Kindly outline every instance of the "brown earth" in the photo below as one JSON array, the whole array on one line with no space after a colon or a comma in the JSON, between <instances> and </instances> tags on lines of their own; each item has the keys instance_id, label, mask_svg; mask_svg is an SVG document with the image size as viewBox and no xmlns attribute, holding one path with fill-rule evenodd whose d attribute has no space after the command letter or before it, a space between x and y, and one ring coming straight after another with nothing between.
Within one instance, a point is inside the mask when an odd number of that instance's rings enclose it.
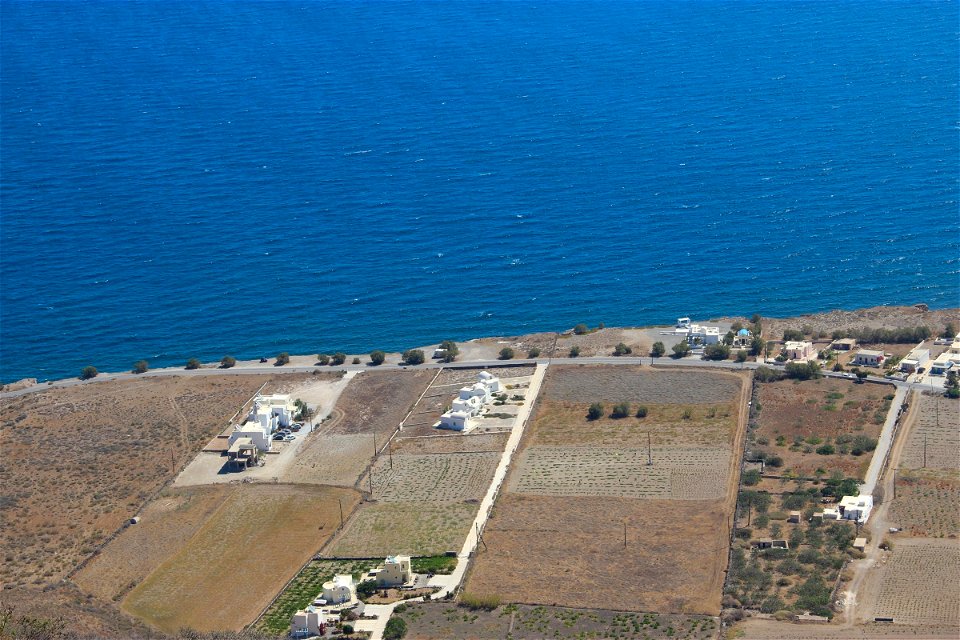
<instances>
[{"instance_id":1,"label":"brown earth","mask_svg":"<svg viewBox=\"0 0 960 640\"><path fill-rule=\"evenodd\" d=\"M429 370L414 371L363 372L351 380L337 402L336 408L344 417L328 430L331 435L354 434L392 434L437 373Z\"/></svg>"},{"instance_id":2,"label":"brown earth","mask_svg":"<svg viewBox=\"0 0 960 640\"><path fill-rule=\"evenodd\" d=\"M394 455L401 454L433 454L495 451L503 452L509 434L472 434L467 435L455 434L434 437L414 438L398 438L393 441L392 448Z\"/></svg>"},{"instance_id":3,"label":"brown earth","mask_svg":"<svg viewBox=\"0 0 960 640\"><path fill-rule=\"evenodd\" d=\"M155 637L155 632L138 620L119 611L114 607L80 591L76 586L68 583L62 583L42 590L38 589L6 586L0 593L0 612L10 610L13 624L9 624L0 633L2 638L35 638L39 640L58 638L144 638ZM29 635L17 632L17 621L22 615L43 621L59 621L54 625L55 632L64 634Z\"/></svg>"},{"instance_id":4,"label":"brown earth","mask_svg":"<svg viewBox=\"0 0 960 640\"><path fill-rule=\"evenodd\" d=\"M743 377L735 373L694 370L678 371L636 366L572 365L551 366L540 398L577 403L606 402L611 403L624 401L648 404L714 404L727 403L736 397Z\"/></svg>"},{"instance_id":5,"label":"brown earth","mask_svg":"<svg viewBox=\"0 0 960 640\"><path fill-rule=\"evenodd\" d=\"M3 453L0 469L0 490L4 511L0 531L9 558L0 569L0 579L8 585L41 585L56 582L94 551L185 465L263 383L279 379L275 376L226 376L189 378L161 377L108 382L49 390L3 401L1 410Z\"/></svg>"},{"instance_id":6,"label":"brown earth","mask_svg":"<svg viewBox=\"0 0 960 640\"><path fill-rule=\"evenodd\" d=\"M870 384L857 384L851 381L834 379L821 379L801 382L790 380L758 384L760 405L759 426L754 433L755 440L768 439L768 444L758 446L783 458L782 471L768 466L768 472L777 473L790 469L809 477L820 467L828 473L837 470L850 477L863 478L871 458L870 451L860 456L836 453L831 455L816 454L815 450L820 444L806 444L793 447L795 437L808 438L819 438L825 443L842 434L878 438L886 414L884 396L893 393L893 387ZM777 436L783 436L784 445L777 445ZM831 398L828 394L843 395Z\"/></svg>"},{"instance_id":7,"label":"brown earth","mask_svg":"<svg viewBox=\"0 0 960 640\"><path fill-rule=\"evenodd\" d=\"M960 473L955 471L935 470L913 470L903 469L896 475L896 497L889 502L887 519L891 525L902 530L898 537L904 535L928 537L955 537L960 535Z\"/></svg>"},{"instance_id":8,"label":"brown earth","mask_svg":"<svg viewBox=\"0 0 960 640\"><path fill-rule=\"evenodd\" d=\"M169 633L187 627L201 631L238 630L252 621L269 603L273 595L319 550L340 525L340 505L347 518L361 498L354 490L302 485L251 485L230 486L231 494L189 541L132 590L123 601L122 609ZM162 528L155 528L152 535L162 536Z\"/></svg>"}]
</instances>

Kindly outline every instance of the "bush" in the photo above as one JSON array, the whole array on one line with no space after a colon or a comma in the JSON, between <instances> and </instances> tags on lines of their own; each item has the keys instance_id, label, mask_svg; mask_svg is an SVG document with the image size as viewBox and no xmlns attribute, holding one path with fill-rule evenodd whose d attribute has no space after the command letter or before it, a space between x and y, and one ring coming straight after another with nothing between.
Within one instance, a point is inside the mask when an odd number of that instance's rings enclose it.
<instances>
[{"instance_id":1,"label":"bush","mask_svg":"<svg viewBox=\"0 0 960 640\"><path fill-rule=\"evenodd\" d=\"M708 360L726 360L730 354L730 347L725 344L719 343L717 344L708 345L704 350L704 357Z\"/></svg>"},{"instance_id":2,"label":"bush","mask_svg":"<svg viewBox=\"0 0 960 640\"><path fill-rule=\"evenodd\" d=\"M785 329L783 333L783 341L802 341L805 336L802 330L792 329Z\"/></svg>"},{"instance_id":3,"label":"bush","mask_svg":"<svg viewBox=\"0 0 960 640\"><path fill-rule=\"evenodd\" d=\"M509 347L505 347L500 350L499 355L499 360L510 360L514 358L515 353L513 349Z\"/></svg>"},{"instance_id":4,"label":"bush","mask_svg":"<svg viewBox=\"0 0 960 640\"><path fill-rule=\"evenodd\" d=\"M816 453L820 455L833 455L835 452L835 447L830 444L825 444L820 446L816 448Z\"/></svg>"},{"instance_id":5,"label":"bush","mask_svg":"<svg viewBox=\"0 0 960 640\"><path fill-rule=\"evenodd\" d=\"M791 362L786 364L784 371L786 377L799 380L806 380L820 378L820 365L815 362L799 363L801 362Z\"/></svg>"},{"instance_id":6,"label":"bush","mask_svg":"<svg viewBox=\"0 0 960 640\"><path fill-rule=\"evenodd\" d=\"M742 481L745 486L754 486L758 484L761 478L760 470L753 469L743 473Z\"/></svg>"},{"instance_id":7,"label":"bush","mask_svg":"<svg viewBox=\"0 0 960 640\"><path fill-rule=\"evenodd\" d=\"M620 356L627 355L632 353L632 348L627 346L624 342L619 342L615 347L613 354L615 356Z\"/></svg>"},{"instance_id":8,"label":"bush","mask_svg":"<svg viewBox=\"0 0 960 640\"><path fill-rule=\"evenodd\" d=\"M618 419L624 418L630 415L630 407L629 403L622 402L614 405L611 414L611 418Z\"/></svg>"},{"instance_id":9,"label":"bush","mask_svg":"<svg viewBox=\"0 0 960 640\"><path fill-rule=\"evenodd\" d=\"M354 626L350 624L344 624L342 627L342 633L345 635L352 635L354 632Z\"/></svg>"},{"instance_id":10,"label":"bush","mask_svg":"<svg viewBox=\"0 0 960 640\"><path fill-rule=\"evenodd\" d=\"M643 405L638 407L636 412L635 417L640 418L645 418L648 413L648 408Z\"/></svg>"},{"instance_id":11,"label":"bush","mask_svg":"<svg viewBox=\"0 0 960 640\"><path fill-rule=\"evenodd\" d=\"M870 452L875 450L878 443L876 439L863 435L856 435L851 442L851 453L856 456L858 456L866 452Z\"/></svg>"},{"instance_id":12,"label":"bush","mask_svg":"<svg viewBox=\"0 0 960 640\"><path fill-rule=\"evenodd\" d=\"M347 355L341 352L338 352L332 355L331 361L333 365L343 365L346 360Z\"/></svg>"},{"instance_id":13,"label":"bush","mask_svg":"<svg viewBox=\"0 0 960 640\"><path fill-rule=\"evenodd\" d=\"M185 369L190 370L194 370L199 369L201 365L200 361L196 358L190 358L185 365Z\"/></svg>"},{"instance_id":14,"label":"bush","mask_svg":"<svg viewBox=\"0 0 960 640\"><path fill-rule=\"evenodd\" d=\"M361 364L361 359L358 357L354 357L352 361L352 364L357 365Z\"/></svg>"},{"instance_id":15,"label":"bush","mask_svg":"<svg viewBox=\"0 0 960 640\"><path fill-rule=\"evenodd\" d=\"M400 640L407 634L407 624L403 618L393 616L388 620L383 633L384 640Z\"/></svg>"},{"instance_id":16,"label":"bush","mask_svg":"<svg viewBox=\"0 0 960 640\"><path fill-rule=\"evenodd\" d=\"M290 355L286 352L282 352L276 357L275 366L284 366L290 362Z\"/></svg>"},{"instance_id":17,"label":"bush","mask_svg":"<svg viewBox=\"0 0 960 640\"><path fill-rule=\"evenodd\" d=\"M98 375L98 371L95 367L91 366L87 366L82 369L80 376L80 380L86 380L94 378Z\"/></svg>"},{"instance_id":18,"label":"bush","mask_svg":"<svg viewBox=\"0 0 960 640\"><path fill-rule=\"evenodd\" d=\"M652 346L650 353L651 357L661 357L666 354L665 344L661 341L656 341Z\"/></svg>"},{"instance_id":19,"label":"bush","mask_svg":"<svg viewBox=\"0 0 960 640\"><path fill-rule=\"evenodd\" d=\"M766 465L777 468L782 467L783 463L782 457L777 455L773 455L766 457L765 461L764 461Z\"/></svg>"},{"instance_id":20,"label":"bush","mask_svg":"<svg viewBox=\"0 0 960 640\"><path fill-rule=\"evenodd\" d=\"M579 357L581 352L580 347L576 346L572 346L569 352L569 357L573 358L578 357Z\"/></svg>"},{"instance_id":21,"label":"bush","mask_svg":"<svg viewBox=\"0 0 960 640\"><path fill-rule=\"evenodd\" d=\"M784 376L778 371L766 366L759 366L754 373L754 377L757 382L766 383L778 381Z\"/></svg>"},{"instance_id":22,"label":"bush","mask_svg":"<svg viewBox=\"0 0 960 640\"><path fill-rule=\"evenodd\" d=\"M369 355L370 361L372 365L377 366L381 365L385 360L386 355L383 351L379 350L373 350Z\"/></svg>"},{"instance_id":23,"label":"bush","mask_svg":"<svg viewBox=\"0 0 960 640\"><path fill-rule=\"evenodd\" d=\"M527 356L531 359L538 358L541 354L541 350L537 347L533 347L528 350Z\"/></svg>"},{"instance_id":24,"label":"bush","mask_svg":"<svg viewBox=\"0 0 960 640\"><path fill-rule=\"evenodd\" d=\"M230 368L236 365L236 359L230 356L226 356L222 358L220 365L223 368Z\"/></svg>"},{"instance_id":25,"label":"bush","mask_svg":"<svg viewBox=\"0 0 960 640\"><path fill-rule=\"evenodd\" d=\"M746 362L747 358L747 352L743 350L738 350L736 356L736 362L741 363Z\"/></svg>"},{"instance_id":26,"label":"bush","mask_svg":"<svg viewBox=\"0 0 960 640\"><path fill-rule=\"evenodd\" d=\"M439 344L438 348L443 351L443 356L440 358L442 362L448 363L453 362L460 353L458 345L452 340L444 340Z\"/></svg>"},{"instance_id":27,"label":"bush","mask_svg":"<svg viewBox=\"0 0 960 640\"><path fill-rule=\"evenodd\" d=\"M318 354L318 365L325 366L329 364L331 359L329 355L325 354Z\"/></svg>"},{"instance_id":28,"label":"bush","mask_svg":"<svg viewBox=\"0 0 960 640\"><path fill-rule=\"evenodd\" d=\"M574 334L579 335L583 335L588 333L589 329L587 325L583 323L578 323L573 329Z\"/></svg>"},{"instance_id":29,"label":"bush","mask_svg":"<svg viewBox=\"0 0 960 640\"><path fill-rule=\"evenodd\" d=\"M495 595L483 596L478 596L470 594L465 594L461 597L460 604L472 610L479 610L492 611L501 605L501 598Z\"/></svg>"},{"instance_id":30,"label":"bush","mask_svg":"<svg viewBox=\"0 0 960 640\"><path fill-rule=\"evenodd\" d=\"M136 374L140 374L145 373L148 369L148 362L145 360L138 360L133 366L132 373Z\"/></svg>"},{"instance_id":31,"label":"bush","mask_svg":"<svg viewBox=\"0 0 960 640\"><path fill-rule=\"evenodd\" d=\"M687 341L685 340L673 346L672 350L674 354L673 357L678 359L686 356L690 354L691 349Z\"/></svg>"},{"instance_id":32,"label":"bush","mask_svg":"<svg viewBox=\"0 0 960 640\"><path fill-rule=\"evenodd\" d=\"M588 410L587 419L592 421L601 418L604 414L604 409L601 403L597 402L590 405Z\"/></svg>"},{"instance_id":33,"label":"bush","mask_svg":"<svg viewBox=\"0 0 960 640\"><path fill-rule=\"evenodd\" d=\"M402 357L403 362L408 365L417 365L425 363L425 355L422 349L411 349L403 352Z\"/></svg>"}]
</instances>

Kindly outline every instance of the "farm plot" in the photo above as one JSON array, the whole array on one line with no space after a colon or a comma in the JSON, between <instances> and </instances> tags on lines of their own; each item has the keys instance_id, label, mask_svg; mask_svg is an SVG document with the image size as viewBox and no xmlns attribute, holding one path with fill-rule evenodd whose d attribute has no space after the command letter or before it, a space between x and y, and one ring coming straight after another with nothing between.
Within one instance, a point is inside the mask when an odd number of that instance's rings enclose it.
<instances>
[{"instance_id":1,"label":"farm plot","mask_svg":"<svg viewBox=\"0 0 960 640\"><path fill-rule=\"evenodd\" d=\"M891 501L887 518L890 523L910 535L937 538L960 535L960 473L942 471L936 472L916 470L897 473L896 498Z\"/></svg>"},{"instance_id":2,"label":"farm plot","mask_svg":"<svg viewBox=\"0 0 960 640\"><path fill-rule=\"evenodd\" d=\"M173 632L185 626L201 631L238 630L255 618L271 598L322 545L338 526L341 502L346 514L353 509L360 497L354 490L285 485L240 485L233 488L233 494L182 548L129 593L122 605L123 610L147 621L165 632Z\"/></svg>"},{"instance_id":3,"label":"farm plot","mask_svg":"<svg viewBox=\"0 0 960 640\"><path fill-rule=\"evenodd\" d=\"M117 601L168 558L175 554L225 501L233 489L220 485L215 486L165 490L160 497L148 505L140 514L141 520L137 525L127 527L85 566L73 579L81 589L106 601Z\"/></svg>"},{"instance_id":4,"label":"farm plot","mask_svg":"<svg viewBox=\"0 0 960 640\"><path fill-rule=\"evenodd\" d=\"M650 367L628 366L569 366L551 367L542 394L544 398L576 403L609 402L634 402L648 404L719 404L729 402L741 389L741 377L737 374L722 372L664 370Z\"/></svg>"},{"instance_id":5,"label":"farm plot","mask_svg":"<svg viewBox=\"0 0 960 640\"><path fill-rule=\"evenodd\" d=\"M370 464L374 454L374 441L371 434L335 435L319 433L309 435L294 459L290 461L280 476L282 482L353 487Z\"/></svg>"},{"instance_id":6,"label":"farm plot","mask_svg":"<svg viewBox=\"0 0 960 640\"><path fill-rule=\"evenodd\" d=\"M0 406L4 458L0 467L0 496L5 514L0 520L0 536L9 559L0 565L0 581L9 586L28 585L39 586L59 581L121 526L222 428L237 409L265 382L283 377L250 375L246 376L163 377L98 382L40 392L6 400Z\"/></svg>"},{"instance_id":7,"label":"farm plot","mask_svg":"<svg viewBox=\"0 0 960 640\"><path fill-rule=\"evenodd\" d=\"M393 454L428 454L494 452L501 453L504 449L509 435L504 433L494 434L483 434L474 432L466 435L462 434L455 434L430 437L408 438L396 438L392 444Z\"/></svg>"},{"instance_id":8,"label":"farm plot","mask_svg":"<svg viewBox=\"0 0 960 640\"><path fill-rule=\"evenodd\" d=\"M726 481L729 471L731 454L728 448L686 447L653 447L650 453L653 464L648 465L648 452L644 450L606 447L532 446L522 452L519 467L511 476L509 490L515 493L554 496L612 496L638 498L662 498L678 500L699 500L722 499L726 493Z\"/></svg>"},{"instance_id":9,"label":"farm plot","mask_svg":"<svg viewBox=\"0 0 960 640\"><path fill-rule=\"evenodd\" d=\"M779 459L783 470L792 470L802 476L812 477L819 468L827 472L840 471L844 476L863 479L894 393L892 387L858 384L846 380L819 379L806 381L783 380L771 383L758 383L758 427L753 433L755 452Z\"/></svg>"},{"instance_id":10,"label":"farm plot","mask_svg":"<svg viewBox=\"0 0 960 640\"><path fill-rule=\"evenodd\" d=\"M525 378L533 375L535 371L535 365L523 365L525 366L507 367L475 368L446 368L442 370L431 388L452 388L454 393L459 386L475 383L480 372L487 371L501 379L504 385L515 383L510 378Z\"/></svg>"},{"instance_id":11,"label":"farm plot","mask_svg":"<svg viewBox=\"0 0 960 640\"><path fill-rule=\"evenodd\" d=\"M898 541L886 563L880 565L870 580L876 582L870 616L893 617L895 622L903 624L936 624L960 626L960 545L954 540L911 539Z\"/></svg>"},{"instance_id":12,"label":"farm plot","mask_svg":"<svg viewBox=\"0 0 960 640\"><path fill-rule=\"evenodd\" d=\"M511 637L519 637L528 640L591 638L621 638L625 640L707 640L716 636L717 622L713 617L675 615L651 613L629 613L605 610L508 604L490 611L470 609L466 606L437 602L417 603L399 607L395 614L404 620L409 631L405 637L414 640L448 640L452 638L470 638L474 640L500 640Z\"/></svg>"},{"instance_id":13,"label":"farm plot","mask_svg":"<svg viewBox=\"0 0 960 640\"><path fill-rule=\"evenodd\" d=\"M508 493L501 496L484 532L485 545L479 548L464 592L480 596L500 597L506 602L540 603L583 608L601 602L613 610L718 615L727 547L726 511L721 501L669 501L616 498L528 496Z\"/></svg>"},{"instance_id":14,"label":"farm plot","mask_svg":"<svg viewBox=\"0 0 960 640\"><path fill-rule=\"evenodd\" d=\"M420 556L441 555L449 551L459 552L478 510L478 503L454 502L450 503L398 502L368 503L362 505L322 555L326 558L368 558L399 554Z\"/></svg>"},{"instance_id":15,"label":"farm plot","mask_svg":"<svg viewBox=\"0 0 960 640\"><path fill-rule=\"evenodd\" d=\"M960 400L950 399L944 397L924 394L920 396L919 414L906 443L901 458L901 467L916 469L924 468L947 469L960 469Z\"/></svg>"},{"instance_id":16,"label":"farm plot","mask_svg":"<svg viewBox=\"0 0 960 640\"><path fill-rule=\"evenodd\" d=\"M411 371L363 372L352 379L337 401L336 408L344 416L328 431L332 435L355 434L389 434L396 430L400 422L413 407L419 397L436 374L429 370Z\"/></svg>"},{"instance_id":17,"label":"farm plot","mask_svg":"<svg viewBox=\"0 0 960 640\"><path fill-rule=\"evenodd\" d=\"M486 453L437 454L381 456L374 467L372 474L373 498L378 501L387 502L422 501L427 502L455 502L483 499L501 456L499 452Z\"/></svg>"}]
</instances>

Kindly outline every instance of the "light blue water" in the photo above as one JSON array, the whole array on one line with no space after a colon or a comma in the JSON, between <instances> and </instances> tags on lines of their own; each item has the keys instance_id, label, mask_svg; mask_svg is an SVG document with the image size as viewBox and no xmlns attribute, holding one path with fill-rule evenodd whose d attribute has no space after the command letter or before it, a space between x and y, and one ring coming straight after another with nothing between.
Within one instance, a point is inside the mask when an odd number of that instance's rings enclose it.
<instances>
[{"instance_id":1,"label":"light blue water","mask_svg":"<svg viewBox=\"0 0 960 640\"><path fill-rule=\"evenodd\" d=\"M772 316L883 304L960 305L958 193L958 19L956 3L358 3L30 3L2 1L0 165L0 378L75 376L83 365L123 370L142 357L159 366L206 359L342 350L399 349L438 340L567 328L578 322L633 325L756 311Z\"/></svg>"}]
</instances>

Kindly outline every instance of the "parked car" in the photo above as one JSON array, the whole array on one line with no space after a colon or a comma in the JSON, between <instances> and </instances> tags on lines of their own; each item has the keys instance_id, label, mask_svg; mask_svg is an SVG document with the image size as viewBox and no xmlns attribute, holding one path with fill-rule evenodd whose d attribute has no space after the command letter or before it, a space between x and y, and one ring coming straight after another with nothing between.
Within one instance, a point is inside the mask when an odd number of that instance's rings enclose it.
<instances>
[{"instance_id":1,"label":"parked car","mask_svg":"<svg viewBox=\"0 0 960 640\"><path fill-rule=\"evenodd\" d=\"M273 436L273 440L276 441L282 441L286 437L284 434L278 433Z\"/></svg>"},{"instance_id":2,"label":"parked car","mask_svg":"<svg viewBox=\"0 0 960 640\"><path fill-rule=\"evenodd\" d=\"M290 434L283 436L283 441L286 442L291 442L295 440L295 436L291 434Z\"/></svg>"},{"instance_id":3,"label":"parked car","mask_svg":"<svg viewBox=\"0 0 960 640\"><path fill-rule=\"evenodd\" d=\"M301 430L302 426L301 424L294 424L287 428L293 432L297 432Z\"/></svg>"}]
</instances>

